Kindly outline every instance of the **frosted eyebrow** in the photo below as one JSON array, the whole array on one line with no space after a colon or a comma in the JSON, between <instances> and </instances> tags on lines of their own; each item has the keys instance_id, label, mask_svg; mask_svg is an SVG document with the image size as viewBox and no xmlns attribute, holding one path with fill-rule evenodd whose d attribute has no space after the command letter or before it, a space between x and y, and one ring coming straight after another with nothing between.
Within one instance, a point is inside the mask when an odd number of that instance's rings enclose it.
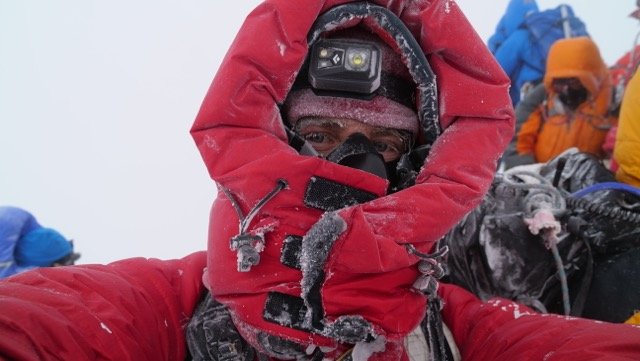
<instances>
[{"instance_id":1,"label":"frosted eyebrow","mask_svg":"<svg viewBox=\"0 0 640 361\"><path fill-rule=\"evenodd\" d=\"M295 129L299 131L304 127L311 126L318 126L324 128L340 128L344 127L344 123L336 119L317 118L307 117L309 118L304 118L297 122Z\"/></svg>"},{"instance_id":2,"label":"frosted eyebrow","mask_svg":"<svg viewBox=\"0 0 640 361\"><path fill-rule=\"evenodd\" d=\"M395 129L381 127L377 127L373 130L373 134L379 136L396 136L402 138L402 133L399 131Z\"/></svg>"}]
</instances>

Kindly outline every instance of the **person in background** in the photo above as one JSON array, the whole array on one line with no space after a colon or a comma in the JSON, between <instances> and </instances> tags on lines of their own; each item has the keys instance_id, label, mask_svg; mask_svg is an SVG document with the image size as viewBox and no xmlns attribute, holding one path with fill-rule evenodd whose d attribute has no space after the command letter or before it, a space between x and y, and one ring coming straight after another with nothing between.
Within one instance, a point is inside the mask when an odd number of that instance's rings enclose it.
<instances>
[{"instance_id":1,"label":"person in background","mask_svg":"<svg viewBox=\"0 0 640 361\"><path fill-rule=\"evenodd\" d=\"M632 327L538 314L523 306L497 298L485 303L459 287L437 283L445 250L435 249L437 241L482 199L494 176L497 160L513 133L513 114L506 77L453 0L380 0L373 2L307 0L303 3L286 0L267 0L249 15L223 61L206 96L191 131L219 194L212 206L208 250L175 260L129 259L106 265L85 265L25 273L0 284L0 357L25 360L72 359L135 360L333 360L382 361L560 359L600 356L636 358L640 353L640 331ZM373 53L388 54L381 42L393 50L406 69L402 72ZM350 36L355 28L379 39L373 45L366 37ZM414 353L414 344L405 340L415 332L420 353ZM445 348L453 343L460 352L457 358Z\"/></svg>"},{"instance_id":2,"label":"person in background","mask_svg":"<svg viewBox=\"0 0 640 361\"><path fill-rule=\"evenodd\" d=\"M505 71L511 80L510 96L514 105L520 101L520 92L523 85L539 81L544 73L545 57L538 52L531 36L524 26L526 17L540 11L535 0L510 0L505 12L498 22L495 32L489 39L487 44L491 53L495 55L498 62Z\"/></svg>"},{"instance_id":3,"label":"person in background","mask_svg":"<svg viewBox=\"0 0 640 361\"><path fill-rule=\"evenodd\" d=\"M545 66L549 50L552 44L559 39L580 36L588 36L585 24L575 15L572 8L565 3L555 8L539 11L535 0L511 0L505 13L498 24L495 34L488 41L488 46L498 62L511 80L510 94L514 107L541 81L545 72Z\"/></svg>"},{"instance_id":4,"label":"person in background","mask_svg":"<svg viewBox=\"0 0 640 361\"><path fill-rule=\"evenodd\" d=\"M608 70L595 43L588 36L558 40L551 48L547 64L547 71L544 77L544 85L547 94L545 102L529 116L522 126L517 137L516 150L520 159L517 163L521 164L546 162L571 147L576 147L581 151L600 157L604 156L602 146L607 132L616 121L609 114L612 90Z\"/></svg>"},{"instance_id":5,"label":"person in background","mask_svg":"<svg viewBox=\"0 0 640 361\"><path fill-rule=\"evenodd\" d=\"M8 206L1 206L0 211L0 279L38 267L52 267L66 265L72 265L81 256L73 251L73 243L67 239L54 229L41 226L32 214L21 208Z\"/></svg>"},{"instance_id":6,"label":"person in background","mask_svg":"<svg viewBox=\"0 0 640 361\"><path fill-rule=\"evenodd\" d=\"M636 187L640 187L640 74L637 70L627 85L621 107L616 139L613 156L618 165L616 173L616 178L618 181L630 184Z\"/></svg>"}]
</instances>

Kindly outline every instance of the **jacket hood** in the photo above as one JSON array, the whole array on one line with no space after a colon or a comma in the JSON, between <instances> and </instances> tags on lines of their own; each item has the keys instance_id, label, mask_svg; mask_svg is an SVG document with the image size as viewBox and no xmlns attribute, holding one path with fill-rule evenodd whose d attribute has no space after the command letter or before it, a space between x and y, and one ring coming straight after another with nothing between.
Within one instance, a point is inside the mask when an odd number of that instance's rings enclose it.
<instances>
[{"instance_id":1,"label":"jacket hood","mask_svg":"<svg viewBox=\"0 0 640 361\"><path fill-rule=\"evenodd\" d=\"M553 44L550 50L547 62L547 69L544 79L545 88L549 94L553 94L552 81L556 78L577 77L590 94L589 99L601 102L605 102L608 107L608 100L611 90L609 75L607 67L602 58L595 42L588 37L575 37L577 38L560 39Z\"/></svg>"},{"instance_id":2,"label":"jacket hood","mask_svg":"<svg viewBox=\"0 0 640 361\"><path fill-rule=\"evenodd\" d=\"M249 15L225 57L204 100L191 131L210 174L220 190L211 213L208 249L208 266L203 279L215 298L228 307L250 342L257 347L271 340L264 332L306 345L334 346L343 342L337 325L362 324L360 336L383 336L388 340L400 340L420 323L425 313L426 296L411 286L420 275L416 253L429 253L446 231L478 204L493 178L496 162L513 133L513 111L508 94L508 80L456 4L450 0L379 0L361 3L343 0L305 0L304 5L290 0L267 0ZM290 146L280 110L304 63L311 42L325 31L362 25L402 53L416 82L421 125L426 142L433 141L430 153L418 173L413 186L389 195L387 180L316 157L302 155ZM400 19L413 37L404 36L373 4L384 7ZM433 75L413 67L426 58ZM248 267L240 269L244 249L252 256ZM334 10L345 3L355 11ZM321 31L312 30L324 22ZM405 54L400 49L414 49Z\"/></svg>"}]
</instances>

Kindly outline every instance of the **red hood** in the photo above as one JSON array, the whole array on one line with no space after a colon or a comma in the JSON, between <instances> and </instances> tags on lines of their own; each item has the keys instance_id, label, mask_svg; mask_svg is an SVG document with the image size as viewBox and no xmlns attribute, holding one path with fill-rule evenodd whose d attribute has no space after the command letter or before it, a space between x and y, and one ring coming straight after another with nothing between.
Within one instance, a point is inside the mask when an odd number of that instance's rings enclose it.
<instances>
[{"instance_id":1,"label":"red hood","mask_svg":"<svg viewBox=\"0 0 640 361\"><path fill-rule=\"evenodd\" d=\"M307 35L317 17L332 7L349 1L306 1L304 6L289 0L267 0L249 15L228 52L205 98L191 131L211 176L226 193L220 192L211 212L207 281L212 294L231 309L237 320L252 329L262 330L303 343L334 345L335 340L285 322L274 322L266 310L273 294L305 299L303 308L297 310L301 319L307 316L313 301L301 284L311 284L318 279L311 262L326 275L320 291L321 299L320 311L328 324L345 315L356 315L365 319L377 334L383 334L389 339L399 339L416 326L424 315L425 296L410 287L419 275L416 265L420 259L406 251L408 244L423 252L431 251L435 242L479 202L492 180L497 160L513 134L513 112L508 94L509 81L455 3L449 0L379 0L374 2L396 13L412 32L425 54L436 76L439 105L437 117L442 130L417 178L416 185L386 196L386 181L369 174L312 157L300 155L288 145L280 109L307 54ZM265 245L259 263L246 272L236 271L236 251L230 249L230 239L238 234L239 217L227 194L235 198L243 216L277 185L278 179L285 179L287 186L264 205L247 226L248 234L265 234ZM323 214L337 226L329 236L321 256L296 265L283 265L285 249L307 233ZM346 191L353 199L352 206L332 212L304 200L319 180L336 190L332 195L344 198L338 191ZM311 245L308 236L301 243L303 256Z\"/></svg>"}]
</instances>

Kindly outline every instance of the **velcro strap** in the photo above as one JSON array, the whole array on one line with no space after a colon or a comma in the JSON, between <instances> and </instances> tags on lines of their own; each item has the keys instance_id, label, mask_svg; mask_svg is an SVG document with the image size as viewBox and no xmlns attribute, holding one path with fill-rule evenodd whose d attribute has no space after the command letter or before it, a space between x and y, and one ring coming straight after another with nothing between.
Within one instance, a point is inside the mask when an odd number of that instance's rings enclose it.
<instances>
[{"instance_id":1,"label":"velcro strap","mask_svg":"<svg viewBox=\"0 0 640 361\"><path fill-rule=\"evenodd\" d=\"M370 201L378 197L373 193L359 189L324 178L316 176L311 178L306 190L304 201L305 205L325 211L334 211L349 206Z\"/></svg>"},{"instance_id":2,"label":"velcro strap","mask_svg":"<svg viewBox=\"0 0 640 361\"><path fill-rule=\"evenodd\" d=\"M267 296L263 313L263 317L266 321L292 328L308 332L312 331L310 327L304 325L305 315L307 313L307 309L302 298L297 297L282 293L276 292L270 292Z\"/></svg>"},{"instance_id":3,"label":"velcro strap","mask_svg":"<svg viewBox=\"0 0 640 361\"><path fill-rule=\"evenodd\" d=\"M302 237L294 235L288 235L284 240L280 259L281 263L289 267L301 270L300 259L300 255L302 244Z\"/></svg>"}]
</instances>

